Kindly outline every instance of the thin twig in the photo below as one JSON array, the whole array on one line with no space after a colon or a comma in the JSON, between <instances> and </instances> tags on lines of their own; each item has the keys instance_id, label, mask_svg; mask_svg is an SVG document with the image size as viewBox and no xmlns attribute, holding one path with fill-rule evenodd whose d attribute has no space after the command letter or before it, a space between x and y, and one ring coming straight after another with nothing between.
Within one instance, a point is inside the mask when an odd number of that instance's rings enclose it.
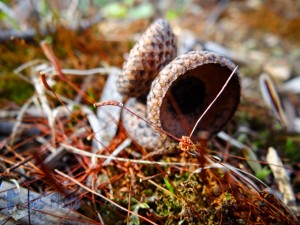
<instances>
[{"instance_id":1,"label":"thin twig","mask_svg":"<svg viewBox=\"0 0 300 225\"><path fill-rule=\"evenodd\" d=\"M194 126L192 131L189 136L189 138L191 138L195 130L199 123L209 110L218 98L222 93L229 82L234 74L235 74L235 70L236 71L238 67L237 65L233 71L232 71L231 75L230 75L221 89L214 99L209 105L199 118Z\"/></svg>"},{"instance_id":2,"label":"thin twig","mask_svg":"<svg viewBox=\"0 0 300 225\"><path fill-rule=\"evenodd\" d=\"M23 117L26 111L32 102L34 97L36 96L31 96L33 97L29 98L21 108L19 112L17 117L16 122L14 125L12 132L10 141L10 145L13 146L16 134L17 134L17 130L18 132L20 125L21 127Z\"/></svg>"},{"instance_id":3,"label":"thin twig","mask_svg":"<svg viewBox=\"0 0 300 225\"><path fill-rule=\"evenodd\" d=\"M40 79L37 79L37 75L36 74L32 74L31 78L33 82L36 92L38 95L43 111L46 115L48 120L49 126L51 130L52 143L53 147L55 144L55 132L54 125L55 119L47 98L45 94L45 90L43 85L42 84Z\"/></svg>"},{"instance_id":4,"label":"thin twig","mask_svg":"<svg viewBox=\"0 0 300 225\"><path fill-rule=\"evenodd\" d=\"M67 151L72 152L72 153L84 156L91 157L106 159L111 159L124 162L129 162L143 164L155 164L163 166L173 165L174 166L185 166L183 167L190 166L199 166L199 164L195 163L185 163L167 162L156 162L145 160L139 160L124 158L118 157L108 156L97 154L91 153L77 148L63 143L61 143L61 146L65 147Z\"/></svg>"},{"instance_id":5,"label":"thin twig","mask_svg":"<svg viewBox=\"0 0 300 225\"><path fill-rule=\"evenodd\" d=\"M130 113L134 115L138 118L142 120L146 123L148 124L157 130L168 135L170 137L174 139L175 140L180 141L182 140L178 138L172 134L168 132L163 130L163 129L152 123L148 121L144 118L135 113L126 107L125 107L123 103L117 101L111 100L107 101L105 101L97 103L93 103L94 107L111 106L115 106L120 107L124 109Z\"/></svg>"},{"instance_id":6,"label":"thin twig","mask_svg":"<svg viewBox=\"0 0 300 225\"><path fill-rule=\"evenodd\" d=\"M128 138L126 139L113 151L109 157L110 158L108 158L103 162L102 166L106 166L114 159L112 158L118 155L118 154L131 144L131 139Z\"/></svg>"}]
</instances>

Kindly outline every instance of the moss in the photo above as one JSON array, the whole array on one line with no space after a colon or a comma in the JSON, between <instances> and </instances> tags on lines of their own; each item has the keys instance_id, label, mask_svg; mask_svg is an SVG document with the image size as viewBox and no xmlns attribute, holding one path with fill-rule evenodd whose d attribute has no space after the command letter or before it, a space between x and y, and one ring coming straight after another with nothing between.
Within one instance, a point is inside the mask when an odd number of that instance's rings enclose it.
<instances>
[{"instance_id":1,"label":"moss","mask_svg":"<svg viewBox=\"0 0 300 225\"><path fill-rule=\"evenodd\" d=\"M236 219L233 215L233 211L235 208L235 198L230 192L222 192L221 189L214 178L215 175L219 176L221 172L218 170L213 170L213 172L205 172L204 176L197 174L184 181L178 179L173 182L174 188L176 190L175 194L177 197L172 196L165 193L158 189L156 195L156 206L157 204L156 212L159 217L166 217L165 224L189 224L193 225L204 224L219 224L221 218L226 214L230 213L229 219L230 218ZM182 174L181 178L184 177L188 178L189 176Z\"/></svg>"},{"instance_id":2,"label":"moss","mask_svg":"<svg viewBox=\"0 0 300 225\"><path fill-rule=\"evenodd\" d=\"M9 102L13 102L19 105L22 105L29 97L33 95L34 91L34 89L31 84L28 83L24 81L20 78L13 74L6 74L4 75L0 75L0 101L3 106L5 102L6 103Z\"/></svg>"}]
</instances>

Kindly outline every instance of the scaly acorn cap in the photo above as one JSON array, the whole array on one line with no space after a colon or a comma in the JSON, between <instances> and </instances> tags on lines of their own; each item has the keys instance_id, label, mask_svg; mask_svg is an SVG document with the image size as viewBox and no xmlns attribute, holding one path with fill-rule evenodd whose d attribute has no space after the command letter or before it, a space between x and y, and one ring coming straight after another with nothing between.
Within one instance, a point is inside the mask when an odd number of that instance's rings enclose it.
<instances>
[{"instance_id":1,"label":"scaly acorn cap","mask_svg":"<svg viewBox=\"0 0 300 225\"><path fill-rule=\"evenodd\" d=\"M168 64L159 74L152 83L151 89L147 99L147 114L149 121L166 131L174 135L179 138L183 136L189 136L194 126L199 118L221 90L227 79L236 67L230 60L216 54L202 51L193 51L178 57ZM237 70L220 96L201 120L191 138L194 142L198 141L201 134L205 133L210 137L218 132L223 128L233 115L236 110L240 100L240 84Z\"/></svg>"},{"instance_id":2,"label":"scaly acorn cap","mask_svg":"<svg viewBox=\"0 0 300 225\"><path fill-rule=\"evenodd\" d=\"M118 91L125 96L130 97L136 97L144 95L148 93L152 82L162 68L172 60L176 55L176 47L174 35L168 22L163 19L159 19L152 23L142 36L140 40L132 49L127 60L123 65L123 69L118 79L117 84Z\"/></svg>"},{"instance_id":3,"label":"scaly acorn cap","mask_svg":"<svg viewBox=\"0 0 300 225\"><path fill-rule=\"evenodd\" d=\"M164 136L160 132L156 131L153 127L144 121L138 118L134 115L124 110L122 116L123 124L129 136L133 138L138 144L148 150L161 150L171 146L171 143L169 139L167 139L166 135ZM146 105L142 102L135 98L129 98L126 103L126 107L130 110L135 112L139 116L146 119Z\"/></svg>"}]
</instances>

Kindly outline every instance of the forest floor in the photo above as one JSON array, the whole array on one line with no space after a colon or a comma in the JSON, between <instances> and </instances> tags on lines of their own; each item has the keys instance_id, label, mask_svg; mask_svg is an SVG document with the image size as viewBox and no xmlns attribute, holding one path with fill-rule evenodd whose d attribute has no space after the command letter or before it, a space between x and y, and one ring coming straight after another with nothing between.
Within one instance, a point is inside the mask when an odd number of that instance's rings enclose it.
<instances>
[{"instance_id":1,"label":"forest floor","mask_svg":"<svg viewBox=\"0 0 300 225\"><path fill-rule=\"evenodd\" d=\"M292 1L187 1L166 1L154 6L150 1L128 1L111 3L104 1L74 1L69 5L57 2L41 1L33 8L27 4L1 2L0 35L0 169L1 176L0 191L0 224L41 224L44 220L49 224L298 224L300 195L300 103L299 99L300 87L300 4ZM224 129L223 135L218 135L208 140L202 155L196 157L185 152L144 159L147 153L124 129L122 122L107 116L98 130L95 126L99 110L92 105L101 100L108 77L120 73L124 60L131 49L154 19L163 17L168 20L176 37L179 55L186 51L199 50L213 51L230 59L239 67L241 87L241 98L239 107L231 120ZM105 143L105 148L97 142L99 135ZM204 157L207 164L202 166L198 157ZM41 70L45 74L44 81L41 76ZM111 127L110 135L105 127Z\"/></svg>"}]
</instances>

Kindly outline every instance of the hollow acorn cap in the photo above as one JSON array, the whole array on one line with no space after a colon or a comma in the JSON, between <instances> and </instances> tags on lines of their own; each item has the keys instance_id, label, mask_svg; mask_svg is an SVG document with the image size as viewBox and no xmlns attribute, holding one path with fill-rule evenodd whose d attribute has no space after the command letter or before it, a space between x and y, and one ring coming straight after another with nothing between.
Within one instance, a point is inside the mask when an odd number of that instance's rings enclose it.
<instances>
[{"instance_id":1,"label":"hollow acorn cap","mask_svg":"<svg viewBox=\"0 0 300 225\"><path fill-rule=\"evenodd\" d=\"M162 68L172 60L176 55L175 37L168 22L162 19L159 19L152 23L142 36L140 40L132 49L126 62L124 62L123 69L118 79L117 86L119 92L125 96L130 97L136 97L144 95L148 93L152 82Z\"/></svg>"},{"instance_id":2,"label":"hollow acorn cap","mask_svg":"<svg viewBox=\"0 0 300 225\"><path fill-rule=\"evenodd\" d=\"M188 136L199 118L217 95L236 66L229 60L221 56L208 52L193 51L178 57L166 66L159 74L153 82L147 100L147 107L148 119L153 123L172 134L180 138L183 136ZM240 100L240 84L237 70L222 93L199 123L192 137L192 141L199 141L199 136L205 132L210 137L220 131L232 116L236 110Z\"/></svg>"}]
</instances>

